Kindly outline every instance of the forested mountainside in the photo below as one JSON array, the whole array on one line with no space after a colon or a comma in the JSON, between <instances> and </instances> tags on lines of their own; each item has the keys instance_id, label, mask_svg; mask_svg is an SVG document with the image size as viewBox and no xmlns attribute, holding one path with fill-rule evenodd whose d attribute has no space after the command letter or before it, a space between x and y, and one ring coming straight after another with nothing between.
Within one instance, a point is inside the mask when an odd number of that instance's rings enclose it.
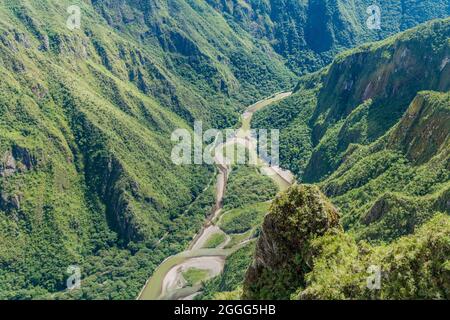
<instances>
[{"instance_id":1,"label":"forested mountainside","mask_svg":"<svg viewBox=\"0 0 450 320\"><path fill-rule=\"evenodd\" d=\"M257 2L239 2L236 6L255 13L244 19L215 2L198 0L83 0L76 3L81 9L81 28L72 30L66 26L73 0L8 0L0 3L0 299L65 298L88 299L134 299L152 272L166 257L182 251L200 228L214 203L215 169L211 166L175 166L171 160L171 133L178 128L192 129L193 120L202 120L205 127L227 128L235 125L243 108L263 97L293 87L298 81L298 74L324 66L335 52L369 39L377 39L429 19L449 15L449 7L446 1L387 2L382 4L389 20L380 32L368 34L363 30L367 16L363 3L357 5L328 1L260 3L264 13L260 15ZM322 121L331 106L315 102L340 96L338 91L327 90L329 96L319 94L327 76L340 73L332 67L302 79L293 98L285 102L292 112L287 119L295 119L287 128L311 141L306 150L321 159L317 172L307 169L309 156L284 150L283 163L314 182L327 178L322 189L338 200L353 196L351 189L340 187L345 167L321 157L321 150L345 152L347 143L360 143L349 161L358 162L365 152L375 155L369 148L382 148L382 137L400 118L415 96L419 95L411 109L418 108L428 114L437 108L436 92L409 95L416 90L448 91L448 71L447 23L440 22L423 29L423 37L431 40L420 53L413 45L423 43L419 36L399 60L408 64L401 70L409 76L409 65L426 54L426 65L434 68L440 58L440 73L430 72L424 77L425 64L412 70L413 77L403 79L420 83L403 95L391 94L399 99L391 118L375 127L346 135L342 146L334 147L333 132L338 130L342 115L330 115L328 124ZM406 150L400 150L394 155L404 155L405 169L410 168L409 156L417 160L426 175L427 166L443 166L435 156L437 148L419 144ZM433 192L435 200L427 202L431 206L444 205L448 195L437 193L445 171L427 180L433 191L412 186L410 193L396 198L395 188L385 202L400 201L417 193L426 198ZM418 141L413 137L419 131L406 118L402 125L412 127L407 134L393 134L386 143L393 148L407 141ZM70 265L82 267L83 284L80 290L66 291ZM241 203L233 215L242 216L257 208L249 230L253 232L266 207L249 208ZM369 87L368 92L373 101L354 116L371 120L377 87ZM293 125L301 121L295 101L308 104L308 124ZM359 237L367 238L386 222L382 216L373 230L359 229ZM356 206L344 224L351 225L362 210ZM324 45L316 41L325 37L324 29L332 31L332 39L324 39ZM392 82L395 93L407 83ZM291 6L308 9L297 16ZM361 59L373 46L360 49ZM235 253L249 259L249 250ZM263 33L253 21L262 21ZM385 61L390 61L387 53L379 52ZM400 22L394 22L394 14L401 14ZM308 22L305 30L299 27L304 21ZM359 99L357 91L351 101ZM293 137L296 147L303 148ZM229 221L228 228L237 227ZM356 107L349 103L346 110Z\"/></svg>"},{"instance_id":2,"label":"forested mountainside","mask_svg":"<svg viewBox=\"0 0 450 320\"><path fill-rule=\"evenodd\" d=\"M105 6L106 1L81 2L81 29L72 31L65 26L71 1L4 1L0 6L0 109L0 157L0 298L15 298L60 297L52 294L66 288L67 267L72 264L81 266L84 276L83 289L75 294L77 298L134 298L152 271L166 256L181 251L199 228L214 202L213 167L173 165L170 156L172 147L171 134L177 128L190 128L193 119L203 120L206 126L224 127L235 123L238 109L267 92L290 86L292 75L270 50L263 51L254 44L248 35L235 33L218 14L200 14L181 1L182 8L171 6L156 13L149 21L159 21L161 27L142 24L142 30L132 27L125 29L132 16L120 18L121 24L116 24L108 13L115 17L114 6ZM170 16L185 31L179 32L167 20ZM130 6L141 6L140 2L130 1Z\"/></svg>"},{"instance_id":3,"label":"forested mountainside","mask_svg":"<svg viewBox=\"0 0 450 320\"><path fill-rule=\"evenodd\" d=\"M188 97L198 112L192 115L198 118L205 113L217 118L230 120L218 122L223 126L234 124L235 118L230 117L229 112L252 103L258 98L263 98L267 92L288 88L295 83L293 75L284 64L283 58L264 42L259 41L243 30L234 30L221 15L210 7L205 1L197 0L184 1L180 0L161 1L157 0L148 1L126 0L96 0L91 2L95 9L116 32L133 39L152 54L166 69L195 89L201 99L188 94ZM210 104L202 103L206 98ZM149 69L149 77L154 73Z\"/></svg>"},{"instance_id":4,"label":"forested mountainside","mask_svg":"<svg viewBox=\"0 0 450 320\"><path fill-rule=\"evenodd\" d=\"M254 127L269 125L282 129L283 164L296 171L300 181L315 182L319 189L309 186L296 186L276 198L263 225L262 235L256 248L255 261L248 271L243 294L244 298L309 299L375 298L395 299L410 298L432 299L449 297L450 216L450 19L431 22L384 41L363 46L338 56L333 64L315 74L302 78L293 96L256 114L254 121ZM368 268L373 265L381 268L383 285L381 290L369 290L366 284ZM336 219L334 206L339 209L340 223Z\"/></svg>"},{"instance_id":5,"label":"forested mountainside","mask_svg":"<svg viewBox=\"0 0 450 320\"><path fill-rule=\"evenodd\" d=\"M390 35L407 29L434 18L444 18L450 15L450 3L446 0L404 0L400 1L382 0L375 1L369 0L215 0L207 0L215 9L224 14L232 27L238 30L242 28L254 36L269 42L276 52L285 57L291 69L300 74L313 71L330 63L337 52L365 42L383 39ZM367 9L374 4L380 8L380 29L368 29L367 24L368 16L379 13Z\"/></svg>"},{"instance_id":6,"label":"forested mountainside","mask_svg":"<svg viewBox=\"0 0 450 320\"><path fill-rule=\"evenodd\" d=\"M282 130L283 142L281 157L282 163L297 174L302 181L311 182L321 181L335 171L341 163L349 146L356 144L368 145L384 135L402 116L416 95L423 90L448 91L450 86L449 63L450 50L448 42L449 34L448 19L417 28L395 37L373 44L365 45L339 55L331 65L317 73L305 76L300 81L293 96L257 114L253 121L255 127L265 127L271 125Z\"/></svg>"}]
</instances>

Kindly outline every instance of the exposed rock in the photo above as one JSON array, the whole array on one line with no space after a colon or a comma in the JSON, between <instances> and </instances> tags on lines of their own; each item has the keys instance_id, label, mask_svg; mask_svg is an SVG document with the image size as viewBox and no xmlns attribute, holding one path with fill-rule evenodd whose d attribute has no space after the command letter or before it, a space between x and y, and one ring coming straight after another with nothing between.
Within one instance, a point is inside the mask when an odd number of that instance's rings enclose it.
<instances>
[{"instance_id":1,"label":"exposed rock","mask_svg":"<svg viewBox=\"0 0 450 320\"><path fill-rule=\"evenodd\" d=\"M434 92L421 92L415 98L399 123L389 136L389 146L399 148L403 151L410 160L417 164L421 164L432 158L441 148L448 141L450 129L450 111L448 107L450 104L450 94Z\"/></svg>"},{"instance_id":2,"label":"exposed rock","mask_svg":"<svg viewBox=\"0 0 450 320\"><path fill-rule=\"evenodd\" d=\"M22 197L23 196L19 194L9 195L3 192L0 195L0 210L7 212L14 210L19 210L21 206Z\"/></svg>"},{"instance_id":3,"label":"exposed rock","mask_svg":"<svg viewBox=\"0 0 450 320\"><path fill-rule=\"evenodd\" d=\"M10 151L5 152L0 162L0 177L7 177L12 175L18 172L22 172L27 170L31 170L37 164L37 160L35 156L30 153L30 151L25 148L21 147L15 144Z\"/></svg>"},{"instance_id":4,"label":"exposed rock","mask_svg":"<svg viewBox=\"0 0 450 320\"><path fill-rule=\"evenodd\" d=\"M47 35L43 35L40 37L41 45L39 46L39 50L41 51L45 51L45 52L49 51L50 47L50 41L48 36Z\"/></svg>"},{"instance_id":5,"label":"exposed rock","mask_svg":"<svg viewBox=\"0 0 450 320\"><path fill-rule=\"evenodd\" d=\"M444 69L450 61L450 58L449 57L445 57L442 62L440 67L440 71L444 70Z\"/></svg>"},{"instance_id":6,"label":"exposed rock","mask_svg":"<svg viewBox=\"0 0 450 320\"><path fill-rule=\"evenodd\" d=\"M376 201L375 203L371 208L367 214L363 217L362 222L366 225L368 225L381 219L385 214L387 212L390 210L390 204L386 196L385 196Z\"/></svg>"},{"instance_id":7,"label":"exposed rock","mask_svg":"<svg viewBox=\"0 0 450 320\"><path fill-rule=\"evenodd\" d=\"M16 171L17 167L16 165L16 161L11 152L7 151L4 155L0 164L0 176L5 177L7 177L13 175Z\"/></svg>"},{"instance_id":8,"label":"exposed rock","mask_svg":"<svg viewBox=\"0 0 450 320\"><path fill-rule=\"evenodd\" d=\"M12 154L15 159L19 161L25 166L26 170L30 170L34 168L37 164L38 162L36 157L27 149L23 147L16 145L15 144L12 148Z\"/></svg>"},{"instance_id":9,"label":"exposed rock","mask_svg":"<svg viewBox=\"0 0 450 320\"><path fill-rule=\"evenodd\" d=\"M310 241L317 236L320 236L333 229L340 229L338 211L315 186L305 186L295 185L287 191L278 195L271 206L270 213L266 216L256 248L253 265L248 269L244 285L243 298L248 299L287 299L299 287L304 284L304 276L311 268L311 260Z\"/></svg>"},{"instance_id":10,"label":"exposed rock","mask_svg":"<svg viewBox=\"0 0 450 320\"><path fill-rule=\"evenodd\" d=\"M18 43L22 44L25 48L30 48L31 46L30 40L29 39L27 35L27 34L16 31L15 30L14 37L15 39Z\"/></svg>"}]
</instances>

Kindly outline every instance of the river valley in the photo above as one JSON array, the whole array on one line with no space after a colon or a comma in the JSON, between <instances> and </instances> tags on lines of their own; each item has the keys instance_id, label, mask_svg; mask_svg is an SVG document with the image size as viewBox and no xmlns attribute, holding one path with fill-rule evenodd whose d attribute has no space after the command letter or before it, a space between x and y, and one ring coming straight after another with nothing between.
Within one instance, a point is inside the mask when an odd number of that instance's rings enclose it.
<instances>
[{"instance_id":1,"label":"river valley","mask_svg":"<svg viewBox=\"0 0 450 320\"><path fill-rule=\"evenodd\" d=\"M190 270L196 270L203 273L202 281L217 277L223 270L227 256L251 242L254 238L245 237L238 243L227 249L231 238L222 231L215 223L223 215L222 204L231 167L220 155L221 153L215 152L215 161L217 169L216 200L211 214L206 220L204 225L192 241L188 249L176 255L167 258L155 271L142 290L138 298L142 300L169 300L173 299L186 300L194 299L201 291L201 284L189 284L186 280L184 275ZM257 165L262 173L270 177L276 184L279 190L286 190L294 181L294 177L291 172L270 165L263 159L257 157L257 141L250 133L250 125L253 114L257 111L275 102L290 96L291 91L275 94L248 107L241 117L242 124L233 140L217 146L214 150L222 150L228 144L242 144L252 154L257 158ZM214 248L204 248L207 241L216 235L223 235L224 240Z\"/></svg>"}]
</instances>

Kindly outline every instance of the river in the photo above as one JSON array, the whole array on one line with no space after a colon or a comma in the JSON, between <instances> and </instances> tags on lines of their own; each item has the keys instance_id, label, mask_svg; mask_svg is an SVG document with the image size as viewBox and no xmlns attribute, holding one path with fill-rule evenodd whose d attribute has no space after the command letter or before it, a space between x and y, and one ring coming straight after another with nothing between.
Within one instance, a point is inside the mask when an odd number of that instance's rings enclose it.
<instances>
[{"instance_id":1,"label":"river","mask_svg":"<svg viewBox=\"0 0 450 320\"><path fill-rule=\"evenodd\" d=\"M225 235L225 242L214 249L201 249L207 240L214 234L224 232L212 222L219 218L222 212L222 202L230 169L221 158L215 157L216 165L218 169L216 191L216 202L211 214L207 219L203 227L194 238L188 249L174 256L169 257L157 268L140 293L138 299L142 300L175 299L193 299L201 290L201 284L186 288L186 282L183 277L183 273L192 268L203 270L208 274L205 280L218 276L223 270L227 256L246 245L250 240L244 240L229 249L224 249L229 238ZM233 143L242 144L257 156L257 144L255 138L250 136L250 126L252 117L255 112L275 102L290 96L292 92L285 92L275 94L248 107L241 117L242 124L233 141L226 143ZM286 189L295 181L292 173L277 167L271 167L262 158L258 158L257 163L263 172L272 178L281 191ZM218 145L216 149L225 147L223 145Z\"/></svg>"}]
</instances>

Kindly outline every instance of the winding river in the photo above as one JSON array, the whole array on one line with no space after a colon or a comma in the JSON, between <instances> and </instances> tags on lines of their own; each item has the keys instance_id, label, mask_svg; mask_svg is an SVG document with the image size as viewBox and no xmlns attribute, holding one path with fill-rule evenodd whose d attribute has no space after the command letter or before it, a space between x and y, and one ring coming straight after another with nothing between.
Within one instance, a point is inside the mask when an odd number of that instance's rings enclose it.
<instances>
[{"instance_id":1,"label":"winding river","mask_svg":"<svg viewBox=\"0 0 450 320\"><path fill-rule=\"evenodd\" d=\"M143 300L169 300L173 299L188 300L193 299L202 289L201 285L187 286L182 273L192 268L203 270L207 275L205 280L218 276L223 270L227 256L246 245L252 240L246 239L229 249L225 249L230 239L229 235L225 235L225 241L215 249L203 249L204 245L213 234L224 233L214 223L220 216L222 212L222 203L230 168L223 159L219 157L221 153L217 152L215 158L216 165L218 169L216 191L216 202L211 214L207 219L203 227L194 238L187 250L168 258L159 265L140 293L138 299ZM292 91L275 94L248 107L241 117L242 121L241 127L232 141L227 141L227 144L241 144L256 156L257 163L263 173L271 177L281 190L287 189L294 181L292 173L277 167L272 167L264 160L257 157L257 143L255 138L250 135L250 125L253 114L257 111L275 102L290 96ZM222 144L217 146L215 150L219 150L226 146Z\"/></svg>"}]
</instances>

